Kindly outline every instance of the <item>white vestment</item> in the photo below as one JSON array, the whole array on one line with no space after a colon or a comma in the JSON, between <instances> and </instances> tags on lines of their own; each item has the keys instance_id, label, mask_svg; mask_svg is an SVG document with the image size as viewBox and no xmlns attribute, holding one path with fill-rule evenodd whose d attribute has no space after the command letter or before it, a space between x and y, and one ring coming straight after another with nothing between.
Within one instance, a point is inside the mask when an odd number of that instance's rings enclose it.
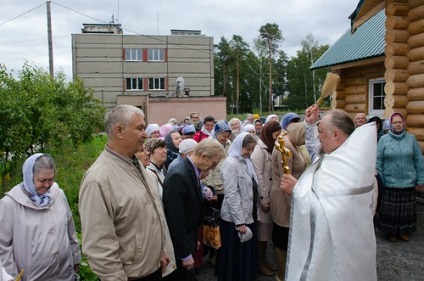
<instances>
[{"instance_id":1,"label":"white vestment","mask_svg":"<svg viewBox=\"0 0 424 281\"><path fill-rule=\"evenodd\" d=\"M286 267L286 281L301 280L326 281L333 280L365 280L370 281L377 280L376 267L376 243L373 222L373 207L375 203L374 188L374 180L376 160L376 149L377 143L375 122L358 127L349 138L337 149L329 154L325 154L305 171L294 188L292 196L292 200L288 255Z\"/></svg>"}]
</instances>

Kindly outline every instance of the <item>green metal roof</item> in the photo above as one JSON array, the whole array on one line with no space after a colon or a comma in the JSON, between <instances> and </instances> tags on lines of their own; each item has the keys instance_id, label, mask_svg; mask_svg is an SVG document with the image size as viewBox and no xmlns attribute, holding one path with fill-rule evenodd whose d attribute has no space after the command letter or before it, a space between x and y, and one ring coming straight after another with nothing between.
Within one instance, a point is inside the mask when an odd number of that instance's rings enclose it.
<instances>
[{"instance_id":1,"label":"green metal roof","mask_svg":"<svg viewBox=\"0 0 424 281\"><path fill-rule=\"evenodd\" d=\"M352 34L350 29L346 31L346 33L332 46L311 66L311 70L327 67L344 63L351 62L384 55L385 43L385 20L386 22L385 10L383 9L366 22L359 26L357 30Z\"/></svg>"}]
</instances>

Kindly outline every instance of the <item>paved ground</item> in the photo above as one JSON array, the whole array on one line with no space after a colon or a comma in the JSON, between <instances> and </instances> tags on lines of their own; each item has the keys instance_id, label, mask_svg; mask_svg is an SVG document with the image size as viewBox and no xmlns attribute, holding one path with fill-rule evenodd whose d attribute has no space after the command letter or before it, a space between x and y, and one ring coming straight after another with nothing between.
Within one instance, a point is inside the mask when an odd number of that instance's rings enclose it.
<instances>
[{"instance_id":1,"label":"paved ground","mask_svg":"<svg viewBox=\"0 0 424 281\"><path fill-rule=\"evenodd\" d=\"M387 241L383 233L377 230L376 229L377 247L377 264L378 280L391 281L424 281L424 204L418 202L417 206L418 220L417 232L413 233L410 241L408 242L399 241L395 242L391 242ZM196 277L198 281L209 281L216 280L214 273L214 269L207 261ZM275 277L268 277L258 274L257 281L275 281ZM268 252L271 261L273 255L272 248L270 248Z\"/></svg>"}]
</instances>

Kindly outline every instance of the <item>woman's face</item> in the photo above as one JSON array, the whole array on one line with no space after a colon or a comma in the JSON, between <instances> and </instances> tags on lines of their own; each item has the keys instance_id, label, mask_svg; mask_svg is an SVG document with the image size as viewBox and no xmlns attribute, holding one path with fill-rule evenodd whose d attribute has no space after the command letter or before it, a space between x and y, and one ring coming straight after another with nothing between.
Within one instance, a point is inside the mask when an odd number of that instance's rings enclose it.
<instances>
[{"instance_id":1,"label":"woman's face","mask_svg":"<svg viewBox=\"0 0 424 281\"><path fill-rule=\"evenodd\" d=\"M155 130L157 131L153 131L150 135L150 138L159 138L160 136L160 131L159 130Z\"/></svg>"},{"instance_id":2,"label":"woman's face","mask_svg":"<svg viewBox=\"0 0 424 281\"><path fill-rule=\"evenodd\" d=\"M360 115L356 117L355 120L355 125L358 127L364 125L366 122L366 117L364 115Z\"/></svg>"},{"instance_id":3,"label":"woman's face","mask_svg":"<svg viewBox=\"0 0 424 281\"><path fill-rule=\"evenodd\" d=\"M256 145L256 143L252 143L250 144L246 147L242 147L242 152L241 156L244 158L250 158L251 154L252 154L254 149Z\"/></svg>"},{"instance_id":4,"label":"woman's face","mask_svg":"<svg viewBox=\"0 0 424 281\"><path fill-rule=\"evenodd\" d=\"M54 182L55 171L52 169L41 169L38 174L34 174L33 183L34 181L35 190L38 194L43 195L48 191L53 184Z\"/></svg>"},{"instance_id":5,"label":"woman's face","mask_svg":"<svg viewBox=\"0 0 424 281\"><path fill-rule=\"evenodd\" d=\"M145 150L143 150L136 153L136 157L140 160L144 167L146 167L150 165L150 153Z\"/></svg>"},{"instance_id":6,"label":"woman's face","mask_svg":"<svg viewBox=\"0 0 424 281\"><path fill-rule=\"evenodd\" d=\"M279 120L278 116L273 115L273 116L270 117L270 120L273 120L279 122Z\"/></svg>"},{"instance_id":7,"label":"woman's face","mask_svg":"<svg viewBox=\"0 0 424 281\"><path fill-rule=\"evenodd\" d=\"M256 136L256 132L255 129L251 129L253 130L249 130L248 133L249 133L253 136Z\"/></svg>"},{"instance_id":8,"label":"woman's face","mask_svg":"<svg viewBox=\"0 0 424 281\"><path fill-rule=\"evenodd\" d=\"M273 132L272 135L274 142L281 133L281 130L280 130Z\"/></svg>"},{"instance_id":9,"label":"woman's face","mask_svg":"<svg viewBox=\"0 0 424 281\"><path fill-rule=\"evenodd\" d=\"M177 132L173 132L171 136L173 142L176 148L179 148L179 144L181 143L182 139L181 135Z\"/></svg>"},{"instance_id":10,"label":"woman's face","mask_svg":"<svg viewBox=\"0 0 424 281\"><path fill-rule=\"evenodd\" d=\"M261 122L255 122L255 124L254 124L256 132L260 132L262 130L262 126L263 126Z\"/></svg>"},{"instance_id":11,"label":"woman's face","mask_svg":"<svg viewBox=\"0 0 424 281\"><path fill-rule=\"evenodd\" d=\"M167 151L166 147L157 147L157 148L153 150L152 154L150 156L150 161L154 163L158 166L162 165L166 161L167 157Z\"/></svg>"},{"instance_id":12,"label":"woman's face","mask_svg":"<svg viewBox=\"0 0 424 281\"><path fill-rule=\"evenodd\" d=\"M216 139L223 145L225 145L228 140L230 136L230 132L226 131L222 132L216 135Z\"/></svg>"},{"instance_id":13,"label":"woman's face","mask_svg":"<svg viewBox=\"0 0 424 281\"><path fill-rule=\"evenodd\" d=\"M204 126L204 127L208 132L212 132L212 131L214 127L215 123L211 121L206 121L208 122L205 122L203 126Z\"/></svg>"},{"instance_id":14,"label":"woman's face","mask_svg":"<svg viewBox=\"0 0 424 281\"><path fill-rule=\"evenodd\" d=\"M404 122L402 118L400 116L396 115L392 118L392 127L395 133L401 133L403 131L404 127Z\"/></svg>"},{"instance_id":15,"label":"woman's face","mask_svg":"<svg viewBox=\"0 0 424 281\"><path fill-rule=\"evenodd\" d=\"M239 122L238 121L234 121L230 123L231 129L233 131L240 131L241 127Z\"/></svg>"}]
</instances>

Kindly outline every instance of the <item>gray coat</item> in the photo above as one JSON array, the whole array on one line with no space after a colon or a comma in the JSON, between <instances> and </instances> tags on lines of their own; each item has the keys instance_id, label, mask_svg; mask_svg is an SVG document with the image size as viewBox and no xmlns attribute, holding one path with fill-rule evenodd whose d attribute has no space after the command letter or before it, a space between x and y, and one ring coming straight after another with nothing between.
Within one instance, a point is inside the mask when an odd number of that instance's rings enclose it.
<instances>
[{"instance_id":1,"label":"gray coat","mask_svg":"<svg viewBox=\"0 0 424 281\"><path fill-rule=\"evenodd\" d=\"M55 182L50 189L51 199L49 205L43 207L35 205L25 193L22 184L17 185L0 200L0 257L7 272L14 276L18 275L20 270L25 269L21 281L32 280L74 280L74 264L78 264L82 261L71 211L64 193Z\"/></svg>"},{"instance_id":2,"label":"gray coat","mask_svg":"<svg viewBox=\"0 0 424 281\"><path fill-rule=\"evenodd\" d=\"M225 195L221 210L221 218L226 221L234 223L235 225L250 224L254 222L252 215L253 205L253 184L252 179L248 174L246 160L241 158L227 157L223 163L221 171L224 182L224 187Z\"/></svg>"}]
</instances>

